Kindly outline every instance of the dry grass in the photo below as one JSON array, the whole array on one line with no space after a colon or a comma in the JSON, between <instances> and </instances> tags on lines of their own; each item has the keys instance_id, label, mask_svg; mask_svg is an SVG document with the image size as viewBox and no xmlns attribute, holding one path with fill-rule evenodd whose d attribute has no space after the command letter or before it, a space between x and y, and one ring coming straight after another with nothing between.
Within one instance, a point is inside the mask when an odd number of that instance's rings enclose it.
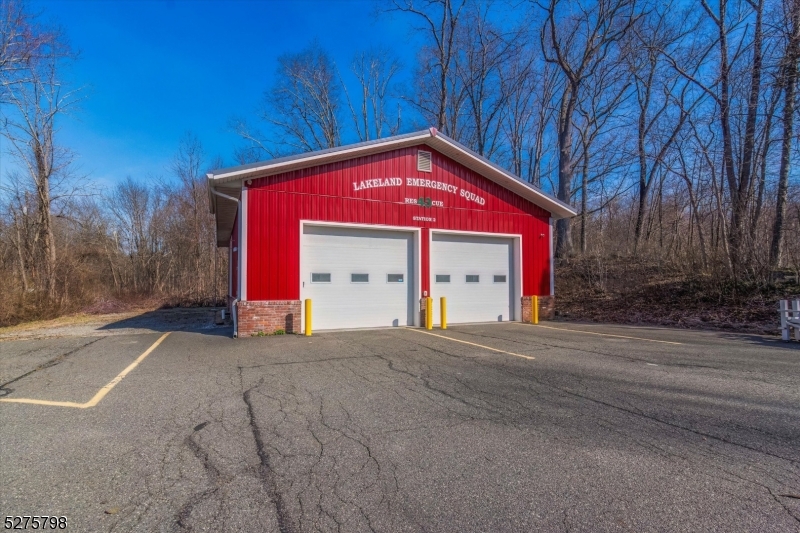
<instances>
[{"instance_id":1,"label":"dry grass","mask_svg":"<svg viewBox=\"0 0 800 533\"><path fill-rule=\"evenodd\" d=\"M559 317L565 319L628 324L642 324L703 329L718 329L767 334L777 334L779 325L777 307L778 299L800 297L800 286L795 281L774 285L721 281L713 276L689 275L669 266L635 261L630 259L602 260L587 258L556 268L556 311Z\"/></svg>"},{"instance_id":2,"label":"dry grass","mask_svg":"<svg viewBox=\"0 0 800 533\"><path fill-rule=\"evenodd\" d=\"M149 309L138 309L140 310L114 313L100 314L79 313L67 315L52 319L32 321L4 327L0 327L0 336L10 333L14 333L38 330L43 330L61 327L84 325L98 323L108 323L133 317Z\"/></svg>"}]
</instances>

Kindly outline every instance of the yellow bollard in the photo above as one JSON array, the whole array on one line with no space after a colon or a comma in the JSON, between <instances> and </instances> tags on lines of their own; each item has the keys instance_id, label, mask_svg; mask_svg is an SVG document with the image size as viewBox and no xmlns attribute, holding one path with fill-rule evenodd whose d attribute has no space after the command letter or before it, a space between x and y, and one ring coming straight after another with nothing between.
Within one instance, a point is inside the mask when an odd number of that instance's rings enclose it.
<instances>
[{"instance_id":1,"label":"yellow bollard","mask_svg":"<svg viewBox=\"0 0 800 533\"><path fill-rule=\"evenodd\" d=\"M305 299L305 336L312 336L312 299Z\"/></svg>"},{"instance_id":2,"label":"yellow bollard","mask_svg":"<svg viewBox=\"0 0 800 533\"><path fill-rule=\"evenodd\" d=\"M441 322L440 326L442 330L447 329L446 310L446 297L440 297L440 312Z\"/></svg>"},{"instance_id":3,"label":"yellow bollard","mask_svg":"<svg viewBox=\"0 0 800 533\"><path fill-rule=\"evenodd\" d=\"M532 302L531 300L532 310L532 324L539 324L539 315L538 296L532 296Z\"/></svg>"},{"instance_id":4,"label":"yellow bollard","mask_svg":"<svg viewBox=\"0 0 800 533\"><path fill-rule=\"evenodd\" d=\"M432 297L427 297L426 300L426 326L425 324L426 329L431 330L433 329L433 319L432 312L433 308Z\"/></svg>"}]
</instances>

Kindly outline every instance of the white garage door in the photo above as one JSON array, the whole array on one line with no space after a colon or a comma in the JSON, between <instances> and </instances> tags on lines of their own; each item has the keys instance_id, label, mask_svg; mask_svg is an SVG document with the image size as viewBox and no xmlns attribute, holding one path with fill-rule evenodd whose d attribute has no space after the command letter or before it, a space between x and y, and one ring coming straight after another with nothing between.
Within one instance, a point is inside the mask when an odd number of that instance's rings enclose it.
<instances>
[{"instance_id":1,"label":"white garage door","mask_svg":"<svg viewBox=\"0 0 800 533\"><path fill-rule=\"evenodd\" d=\"M434 323L440 323L440 313L439 298L443 296L447 299L447 323L501 321L514 320L512 299L514 294L513 239L463 235L433 233L431 245L431 295L434 299Z\"/></svg>"},{"instance_id":2,"label":"white garage door","mask_svg":"<svg viewBox=\"0 0 800 533\"><path fill-rule=\"evenodd\" d=\"M304 225L301 246L301 299L312 298L312 326L314 330L348 328L413 325L412 305L413 242L412 233L391 231Z\"/></svg>"}]
</instances>

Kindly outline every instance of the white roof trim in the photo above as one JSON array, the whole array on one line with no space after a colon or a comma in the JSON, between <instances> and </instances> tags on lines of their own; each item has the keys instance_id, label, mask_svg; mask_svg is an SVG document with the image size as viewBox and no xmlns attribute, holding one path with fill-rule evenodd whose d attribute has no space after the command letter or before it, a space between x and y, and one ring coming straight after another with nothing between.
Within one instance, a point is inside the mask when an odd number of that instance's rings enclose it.
<instances>
[{"instance_id":1,"label":"white roof trim","mask_svg":"<svg viewBox=\"0 0 800 533\"><path fill-rule=\"evenodd\" d=\"M431 136L429 132L421 132L413 136L407 136L387 138L385 142L361 143L336 149L313 152L266 162L259 164L229 169L225 169L209 174L214 183L223 183L232 181L272 175L287 171L286 167L297 168L305 168L324 164L329 162L348 159L358 156L365 152L382 152L393 148L397 145L411 145L423 142Z\"/></svg>"},{"instance_id":2,"label":"white roof trim","mask_svg":"<svg viewBox=\"0 0 800 533\"><path fill-rule=\"evenodd\" d=\"M554 219L571 217L577 214L576 210L552 196L527 183L452 139L440 133L434 127L428 130L336 148L287 157L255 164L218 170L208 174L209 185L214 188L227 183L235 187L237 180L240 188L243 180L259 178L299 169L350 159L364 155L383 152L393 149L423 143L441 152L445 155L463 164L472 170L550 212Z\"/></svg>"},{"instance_id":3,"label":"white roof trim","mask_svg":"<svg viewBox=\"0 0 800 533\"><path fill-rule=\"evenodd\" d=\"M440 143L458 150L462 156L473 164L468 164L464 161L459 161L469 168L517 194L531 201L555 215L554 218L568 218L578 214L575 210L551 196L519 179L514 175L468 149L446 136L439 134L426 140L427 144L442 151L438 144ZM445 154L458 160L450 154Z\"/></svg>"}]
</instances>

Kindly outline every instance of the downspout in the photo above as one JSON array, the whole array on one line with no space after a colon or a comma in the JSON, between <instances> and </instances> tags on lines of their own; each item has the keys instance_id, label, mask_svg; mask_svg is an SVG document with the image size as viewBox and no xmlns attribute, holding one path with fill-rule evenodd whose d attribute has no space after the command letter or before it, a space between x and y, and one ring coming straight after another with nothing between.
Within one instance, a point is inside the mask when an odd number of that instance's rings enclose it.
<instances>
[{"instance_id":1,"label":"downspout","mask_svg":"<svg viewBox=\"0 0 800 533\"><path fill-rule=\"evenodd\" d=\"M238 295L231 303L232 317L234 330L233 335L234 339L238 337L238 304L239 300ZM211 193L222 198L233 201L237 203L237 213L241 214L241 200L226 194L217 191L214 187L209 184L209 189ZM237 265L241 271L241 253L237 264ZM239 250L242 244L238 238L237 242ZM241 276L241 272L239 272L236 279L240 280ZM239 226L241 230L242 222L240 219ZM240 287L237 288L237 293L240 293Z\"/></svg>"}]
</instances>

